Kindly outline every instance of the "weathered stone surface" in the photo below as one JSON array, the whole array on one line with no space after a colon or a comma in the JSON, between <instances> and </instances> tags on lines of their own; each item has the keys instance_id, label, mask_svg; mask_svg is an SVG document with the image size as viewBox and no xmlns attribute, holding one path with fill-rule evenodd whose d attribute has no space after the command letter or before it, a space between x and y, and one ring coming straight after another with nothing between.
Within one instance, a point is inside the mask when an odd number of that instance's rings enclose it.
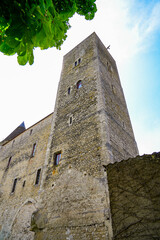
<instances>
[{"instance_id":1,"label":"weathered stone surface","mask_svg":"<svg viewBox=\"0 0 160 240\"><path fill-rule=\"evenodd\" d=\"M114 240L123 240L127 239L134 240L141 240L160 239L160 172L160 153L154 153L151 155L145 155L117 163L108 165L107 170L109 189L113 230Z\"/></svg>"},{"instance_id":2,"label":"weathered stone surface","mask_svg":"<svg viewBox=\"0 0 160 240\"><path fill-rule=\"evenodd\" d=\"M0 232L0 239L23 239L23 240L27 239L31 240L34 236L34 233L30 231L30 225L32 212L36 210L39 205L38 201L40 184L35 185L37 170L41 168L42 173L43 171L44 160L46 154L47 144L51 126L52 114L27 130L18 136L13 140L9 142L1 148L0 153L0 225L2 226ZM37 143L34 157L31 157L33 146L35 142ZM13 182L16 177L17 179L17 183L15 189L16 190L12 193ZM12 156L9 166L8 165L8 160ZM41 175L40 178L41 181Z\"/></svg>"},{"instance_id":3,"label":"weathered stone surface","mask_svg":"<svg viewBox=\"0 0 160 240\"><path fill-rule=\"evenodd\" d=\"M40 235L47 235L47 239L63 239L111 239L112 236L110 211L107 185L107 181L103 165L112 162L134 156L138 154L138 152L130 122L115 62L111 56L95 34L92 34L64 57L63 68L60 81L54 114L56 115L52 123L52 136L49 147L49 153L43 188L42 201L45 207L41 209L39 214L43 214L45 208L48 218L48 222L45 228L36 233L35 239L38 239ZM58 166L54 166L54 157L56 152L61 152L62 156ZM77 90L77 82L82 80L82 87ZM80 64L75 66L75 62L80 58ZM113 95L113 85L118 89ZM72 123L70 123L70 117L72 117ZM70 87L70 94L67 93Z\"/></svg>"},{"instance_id":4,"label":"weathered stone surface","mask_svg":"<svg viewBox=\"0 0 160 240\"><path fill-rule=\"evenodd\" d=\"M49 116L35 125L32 129L27 130L8 143L0 147L0 189L1 193L0 202L0 222L1 228L0 235L0 239L61 240L83 240L112 240L112 231L109 194L106 173L104 170L104 165L132 157L136 156L138 152L118 74L116 63L95 33L94 33L64 56L63 66L57 96L53 118ZM39 180L41 184L35 184L37 177L38 169L42 169ZM59 163L55 164L55 158L57 154L61 154L61 158ZM12 193L14 179L17 179L15 189ZM33 149L33 145L37 143L35 155ZM82 85L77 85L80 80Z\"/></svg>"}]
</instances>

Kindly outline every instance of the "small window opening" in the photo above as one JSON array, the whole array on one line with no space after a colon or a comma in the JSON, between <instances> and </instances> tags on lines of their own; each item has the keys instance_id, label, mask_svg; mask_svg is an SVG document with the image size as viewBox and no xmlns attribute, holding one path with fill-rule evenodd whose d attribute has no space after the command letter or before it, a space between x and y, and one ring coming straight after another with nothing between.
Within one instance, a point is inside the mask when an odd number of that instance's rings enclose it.
<instances>
[{"instance_id":1,"label":"small window opening","mask_svg":"<svg viewBox=\"0 0 160 240\"><path fill-rule=\"evenodd\" d=\"M70 124L72 124L72 117L70 117Z\"/></svg>"},{"instance_id":2,"label":"small window opening","mask_svg":"<svg viewBox=\"0 0 160 240\"><path fill-rule=\"evenodd\" d=\"M75 66L77 66L77 61L75 61Z\"/></svg>"},{"instance_id":3,"label":"small window opening","mask_svg":"<svg viewBox=\"0 0 160 240\"><path fill-rule=\"evenodd\" d=\"M30 136L32 134L33 130L32 128L30 131Z\"/></svg>"},{"instance_id":4,"label":"small window opening","mask_svg":"<svg viewBox=\"0 0 160 240\"><path fill-rule=\"evenodd\" d=\"M115 95L116 94L116 90L113 84L112 87L112 91Z\"/></svg>"},{"instance_id":5,"label":"small window opening","mask_svg":"<svg viewBox=\"0 0 160 240\"><path fill-rule=\"evenodd\" d=\"M37 172L36 178L35 185L38 185L40 180L41 169L38 169Z\"/></svg>"},{"instance_id":6,"label":"small window opening","mask_svg":"<svg viewBox=\"0 0 160 240\"><path fill-rule=\"evenodd\" d=\"M82 63L81 62L81 58L78 59L78 64Z\"/></svg>"},{"instance_id":7,"label":"small window opening","mask_svg":"<svg viewBox=\"0 0 160 240\"><path fill-rule=\"evenodd\" d=\"M68 91L68 95L70 95L70 92L71 90L69 86Z\"/></svg>"},{"instance_id":8,"label":"small window opening","mask_svg":"<svg viewBox=\"0 0 160 240\"><path fill-rule=\"evenodd\" d=\"M78 89L82 87L82 81L81 80L77 82L77 89Z\"/></svg>"},{"instance_id":9,"label":"small window opening","mask_svg":"<svg viewBox=\"0 0 160 240\"><path fill-rule=\"evenodd\" d=\"M8 161L8 163L6 169L6 171L9 167L12 157L13 156L11 156Z\"/></svg>"},{"instance_id":10,"label":"small window opening","mask_svg":"<svg viewBox=\"0 0 160 240\"><path fill-rule=\"evenodd\" d=\"M34 143L33 146L31 157L34 157L35 155L36 147L36 143Z\"/></svg>"},{"instance_id":11,"label":"small window opening","mask_svg":"<svg viewBox=\"0 0 160 240\"><path fill-rule=\"evenodd\" d=\"M14 181L11 193L15 192L15 190L17 182L17 179L18 178L14 179Z\"/></svg>"},{"instance_id":12,"label":"small window opening","mask_svg":"<svg viewBox=\"0 0 160 240\"><path fill-rule=\"evenodd\" d=\"M61 152L59 152L55 154L54 163L56 165L58 165L60 161L61 157Z\"/></svg>"},{"instance_id":13,"label":"small window opening","mask_svg":"<svg viewBox=\"0 0 160 240\"><path fill-rule=\"evenodd\" d=\"M25 179L22 186L24 189L26 182L26 180Z\"/></svg>"},{"instance_id":14,"label":"small window opening","mask_svg":"<svg viewBox=\"0 0 160 240\"><path fill-rule=\"evenodd\" d=\"M15 142L15 140L13 140L12 144L12 148Z\"/></svg>"}]
</instances>

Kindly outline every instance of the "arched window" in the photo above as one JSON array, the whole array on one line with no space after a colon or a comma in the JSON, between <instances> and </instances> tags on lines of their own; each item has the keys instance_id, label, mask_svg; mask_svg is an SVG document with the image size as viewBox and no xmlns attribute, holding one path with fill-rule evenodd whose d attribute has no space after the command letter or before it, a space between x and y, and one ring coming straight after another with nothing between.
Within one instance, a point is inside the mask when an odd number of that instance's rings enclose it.
<instances>
[{"instance_id":1,"label":"arched window","mask_svg":"<svg viewBox=\"0 0 160 240\"><path fill-rule=\"evenodd\" d=\"M81 88L82 86L82 81L80 79L77 83L77 89Z\"/></svg>"}]
</instances>

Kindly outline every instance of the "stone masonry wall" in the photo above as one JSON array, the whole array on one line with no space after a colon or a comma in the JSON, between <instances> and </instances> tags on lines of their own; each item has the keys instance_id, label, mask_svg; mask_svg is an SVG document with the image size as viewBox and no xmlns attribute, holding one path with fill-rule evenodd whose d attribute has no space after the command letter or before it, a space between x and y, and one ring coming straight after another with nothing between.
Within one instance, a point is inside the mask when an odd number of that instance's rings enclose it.
<instances>
[{"instance_id":1,"label":"stone masonry wall","mask_svg":"<svg viewBox=\"0 0 160 240\"><path fill-rule=\"evenodd\" d=\"M48 150L50 150L43 188L42 203L44 206L33 215L32 228L36 233L35 240L43 239L54 240L74 239L79 240L83 239L88 240L92 239L101 240L108 240L112 238L111 221L107 181L103 165L112 161L117 160L117 156L112 152L112 146L117 149L120 145L124 134L126 139L126 145L118 149L121 157L134 156L138 153L127 111L123 109L126 107L123 95L120 88L118 96L118 101L114 96L112 99L114 103L119 104L119 108L125 111L124 121L127 122L126 127L127 132L130 133L132 139L128 144L126 138L130 139L121 126L116 130L111 122L114 115L114 108L106 106L105 102L108 98L107 91L113 95L108 88L113 81L108 72L110 68L107 65L107 59L113 67L115 74L118 74L116 68L114 61L106 49L103 54L101 50L102 44L94 32L65 56L64 55L63 67L57 95L57 98L54 112L55 116L52 126L52 140ZM119 145L114 146L112 142L111 135L115 138L118 136L120 140ZM59 164L55 165L55 155L61 152L61 158ZM77 83L81 81L82 87L77 89ZM111 109L109 118L107 114L109 107ZM117 119L121 115L120 111L115 117Z\"/></svg>"},{"instance_id":2,"label":"stone masonry wall","mask_svg":"<svg viewBox=\"0 0 160 240\"><path fill-rule=\"evenodd\" d=\"M150 155L137 156L138 157L117 163L108 165L107 170L109 189L113 230L113 239L116 240L143 240L160 239L160 172L160 153L154 153Z\"/></svg>"},{"instance_id":3,"label":"stone masonry wall","mask_svg":"<svg viewBox=\"0 0 160 240\"><path fill-rule=\"evenodd\" d=\"M132 157L138 155L138 149L135 140L130 120L128 111L120 81L117 68L114 60L100 40L98 42L99 70L102 89L102 95L104 99L104 114L106 118L108 137L106 144L112 153L112 162L118 161ZM108 162L104 163L105 164Z\"/></svg>"},{"instance_id":4,"label":"stone masonry wall","mask_svg":"<svg viewBox=\"0 0 160 240\"><path fill-rule=\"evenodd\" d=\"M110 204L106 172L104 170L104 165L130 157L135 157L138 153L137 146L134 137L126 105L117 70L116 63L95 33L93 33L86 39L64 56L62 72L57 95L53 118L49 116L21 134L13 140L1 147L0 154L0 240L28 240L83 240L112 240L112 230L110 208ZM56 154L61 154L60 161L56 163ZM36 175L41 170L38 181L36 185ZM12 189L16 178L16 185L14 191ZM33 147L36 143L36 151L33 153Z\"/></svg>"},{"instance_id":5,"label":"stone masonry wall","mask_svg":"<svg viewBox=\"0 0 160 240\"><path fill-rule=\"evenodd\" d=\"M23 239L23 240L27 239L31 240L34 236L34 233L30 231L30 225L32 212L36 210L39 205L37 202L39 194L39 189L43 168L47 145L49 135L51 126L52 114L47 117L33 126L28 129L24 132L11 141L4 145L0 150L0 239L14 239L18 240ZM42 170L39 178L39 182L37 185L35 182L38 168ZM14 192L12 192L13 187L14 179L17 179L17 181ZM34 156L32 156L33 146L36 142L36 147ZM12 157L10 163L9 162L10 157Z\"/></svg>"},{"instance_id":6,"label":"stone masonry wall","mask_svg":"<svg viewBox=\"0 0 160 240\"><path fill-rule=\"evenodd\" d=\"M55 112L54 126L50 154L48 161L48 169L46 173L46 177L43 189L44 193L42 197L43 201L44 207L34 214L33 229L36 234L35 239L52 239L56 240L73 239L79 240L84 239L102 239L111 239L109 207L106 196L107 192L106 183L106 179L103 167L101 164L101 140L99 122L99 113L97 113L97 71L96 46L95 39L93 36L83 42L64 57L63 69L60 82L56 104ZM54 157L56 153L61 151L62 156L60 162L56 167L54 164ZM77 90L77 81L82 80L82 87ZM75 67L75 62L81 59L79 64ZM70 87L70 93L67 92ZM40 222L39 219L45 219ZM72 122L69 121L72 117Z\"/></svg>"}]
</instances>

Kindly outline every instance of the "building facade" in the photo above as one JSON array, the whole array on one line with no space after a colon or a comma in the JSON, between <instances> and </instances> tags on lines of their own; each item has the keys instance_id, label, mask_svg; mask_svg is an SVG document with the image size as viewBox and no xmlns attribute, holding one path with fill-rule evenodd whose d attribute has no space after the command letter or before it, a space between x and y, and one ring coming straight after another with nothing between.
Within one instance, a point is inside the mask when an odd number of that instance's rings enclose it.
<instances>
[{"instance_id":1,"label":"building facade","mask_svg":"<svg viewBox=\"0 0 160 240\"><path fill-rule=\"evenodd\" d=\"M105 170L107 165L111 163L119 162L138 155L138 151L133 132L115 61L95 33L94 33L86 39L64 56L62 71L58 89L54 113L50 115L38 123L16 136L12 134L13 138L10 138L1 144L0 157L0 239L35 239L54 240L74 239L78 240L83 239L113 239L112 222L112 218L110 210L110 200L108 188L107 174Z\"/></svg>"}]
</instances>

